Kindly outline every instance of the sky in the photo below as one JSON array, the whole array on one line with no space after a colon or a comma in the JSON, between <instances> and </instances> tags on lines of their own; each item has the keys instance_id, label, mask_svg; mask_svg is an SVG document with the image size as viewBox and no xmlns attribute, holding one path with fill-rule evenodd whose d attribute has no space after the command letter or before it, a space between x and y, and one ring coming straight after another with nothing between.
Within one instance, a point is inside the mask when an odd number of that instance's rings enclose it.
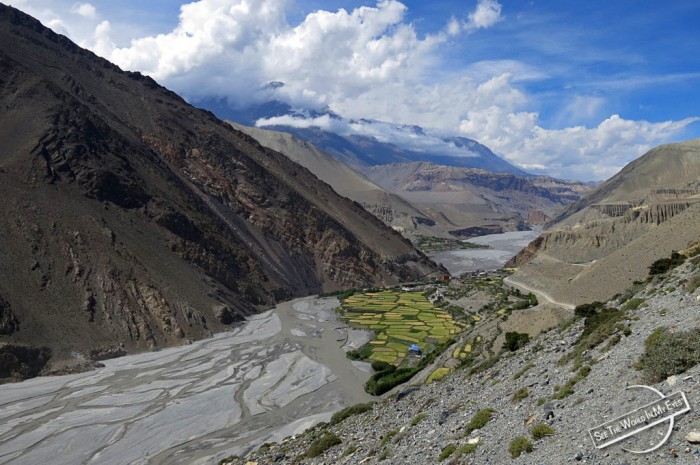
<instances>
[{"instance_id":1,"label":"sky","mask_svg":"<svg viewBox=\"0 0 700 465\"><path fill-rule=\"evenodd\" d=\"M651 2L644 0L429 0L202 0L186 3L175 0L134 0L78 2L67 0L10 0L10 4L38 18L46 25L127 70L142 71L195 104L206 99L220 99L237 108L271 99L283 100L296 108L328 109L343 117L342 122L328 118L286 121L298 125L314 124L330 130L370 134L380 139L411 144L411 138L455 136L471 137L526 171L569 179L604 180L657 144L700 138L700 2L689 0ZM421 125L426 134L417 134L396 130L396 125ZM361 118L382 121L381 125L362 124ZM272 82L284 83L283 87L265 85Z\"/></svg>"}]
</instances>

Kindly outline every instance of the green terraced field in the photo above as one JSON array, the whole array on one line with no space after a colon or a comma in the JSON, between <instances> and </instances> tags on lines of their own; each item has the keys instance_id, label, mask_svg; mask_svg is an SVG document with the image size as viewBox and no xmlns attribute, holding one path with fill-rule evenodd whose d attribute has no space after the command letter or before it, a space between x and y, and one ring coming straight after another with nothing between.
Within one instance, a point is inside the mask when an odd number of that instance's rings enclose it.
<instances>
[{"instance_id":1,"label":"green terraced field","mask_svg":"<svg viewBox=\"0 0 700 465\"><path fill-rule=\"evenodd\" d=\"M382 291L355 295L349 297L342 302L343 318L353 326L370 329L377 333L376 338L369 343L372 350L371 360L383 361L397 365L403 360L410 344L416 343L425 351L429 344L440 344L455 336L463 327L461 323L457 322L447 313L433 306L421 292Z\"/></svg>"}]
</instances>

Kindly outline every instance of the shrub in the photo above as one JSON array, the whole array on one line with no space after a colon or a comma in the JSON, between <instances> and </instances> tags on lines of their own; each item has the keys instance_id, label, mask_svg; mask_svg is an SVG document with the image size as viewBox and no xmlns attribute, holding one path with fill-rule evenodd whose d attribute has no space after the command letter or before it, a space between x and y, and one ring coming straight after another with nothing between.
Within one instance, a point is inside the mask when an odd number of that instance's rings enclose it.
<instances>
[{"instance_id":1,"label":"shrub","mask_svg":"<svg viewBox=\"0 0 700 465\"><path fill-rule=\"evenodd\" d=\"M531 442L526 438L519 435L514 438L511 442L508 449L511 454L512 458L517 458L524 452L531 453L533 449Z\"/></svg>"},{"instance_id":2,"label":"shrub","mask_svg":"<svg viewBox=\"0 0 700 465\"><path fill-rule=\"evenodd\" d=\"M672 253L670 258L662 258L657 260L650 265L649 270L649 276L655 276L653 275L663 274L676 267L684 263L686 257L674 251Z\"/></svg>"},{"instance_id":3,"label":"shrub","mask_svg":"<svg viewBox=\"0 0 700 465\"><path fill-rule=\"evenodd\" d=\"M342 441L339 437L334 434L330 433L323 433L325 434L312 443L306 453L307 458L312 458L316 457L320 455L329 449L334 446L342 443Z\"/></svg>"},{"instance_id":4,"label":"shrub","mask_svg":"<svg viewBox=\"0 0 700 465\"><path fill-rule=\"evenodd\" d=\"M677 333L665 333L657 329L647 340L645 352L640 359L638 364L643 370L648 383L655 383L673 375L679 374L700 363L700 328Z\"/></svg>"},{"instance_id":5,"label":"shrub","mask_svg":"<svg viewBox=\"0 0 700 465\"><path fill-rule=\"evenodd\" d=\"M504 347L511 351L515 351L522 347L526 345L529 340L529 335L525 333L511 332L507 332L505 335L505 340Z\"/></svg>"},{"instance_id":6,"label":"shrub","mask_svg":"<svg viewBox=\"0 0 700 465\"><path fill-rule=\"evenodd\" d=\"M424 413L420 413L415 417L414 417L411 423L412 426L416 426L417 425L427 417L428 416Z\"/></svg>"},{"instance_id":7,"label":"shrub","mask_svg":"<svg viewBox=\"0 0 700 465\"><path fill-rule=\"evenodd\" d=\"M466 444L462 446L458 449L457 450L455 454L455 458L458 458L462 456L462 455L469 454L473 453L477 448L478 447L478 443L473 443L475 444Z\"/></svg>"},{"instance_id":8,"label":"shrub","mask_svg":"<svg viewBox=\"0 0 700 465\"><path fill-rule=\"evenodd\" d=\"M583 304L576 306L574 310L575 315L583 318L587 318L595 315L606 306L604 303L597 301L591 303Z\"/></svg>"},{"instance_id":9,"label":"shrub","mask_svg":"<svg viewBox=\"0 0 700 465\"><path fill-rule=\"evenodd\" d=\"M519 402L529 396L529 393L527 387L524 387L519 389L514 392L512 398L512 402L515 403Z\"/></svg>"},{"instance_id":10,"label":"shrub","mask_svg":"<svg viewBox=\"0 0 700 465\"><path fill-rule=\"evenodd\" d=\"M573 387L567 384L562 388L561 388L553 395L552 396L553 399L556 399L560 400L573 394L574 392Z\"/></svg>"},{"instance_id":11,"label":"shrub","mask_svg":"<svg viewBox=\"0 0 700 465\"><path fill-rule=\"evenodd\" d=\"M349 358L353 360L367 360L372 354L372 349L369 345L365 345L358 349L348 351L346 355Z\"/></svg>"},{"instance_id":12,"label":"shrub","mask_svg":"<svg viewBox=\"0 0 700 465\"><path fill-rule=\"evenodd\" d=\"M483 428L492 418L496 410L489 408L484 408L475 413L467 426L467 430L466 434L470 434L472 431Z\"/></svg>"},{"instance_id":13,"label":"shrub","mask_svg":"<svg viewBox=\"0 0 700 465\"><path fill-rule=\"evenodd\" d=\"M637 310L642 303L644 303L645 299L641 298L633 298L629 300L628 300L622 308L622 310L626 311L629 310Z\"/></svg>"},{"instance_id":14,"label":"shrub","mask_svg":"<svg viewBox=\"0 0 700 465\"><path fill-rule=\"evenodd\" d=\"M529 293L528 296L528 298L530 306L534 306L538 305L538 300L534 293Z\"/></svg>"},{"instance_id":15,"label":"shrub","mask_svg":"<svg viewBox=\"0 0 700 465\"><path fill-rule=\"evenodd\" d=\"M534 425L531 429L531 435L534 440L538 440L548 436L555 435L555 429L545 423L539 423Z\"/></svg>"},{"instance_id":16,"label":"shrub","mask_svg":"<svg viewBox=\"0 0 700 465\"><path fill-rule=\"evenodd\" d=\"M361 403L346 408L339 411L332 415L330 422L331 425L335 425L343 421L349 417L355 415L356 415L373 409L373 403Z\"/></svg>"},{"instance_id":17,"label":"shrub","mask_svg":"<svg viewBox=\"0 0 700 465\"><path fill-rule=\"evenodd\" d=\"M457 449L457 447L453 444L449 444L443 448L438 458L439 462L444 460L454 453Z\"/></svg>"}]
</instances>

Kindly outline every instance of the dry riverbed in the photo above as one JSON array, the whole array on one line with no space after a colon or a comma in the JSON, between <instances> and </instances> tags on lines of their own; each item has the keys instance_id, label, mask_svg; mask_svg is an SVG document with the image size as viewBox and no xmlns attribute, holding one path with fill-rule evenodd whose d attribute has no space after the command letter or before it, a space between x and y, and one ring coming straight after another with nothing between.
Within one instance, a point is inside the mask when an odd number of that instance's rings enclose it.
<instances>
[{"instance_id":1,"label":"dry riverbed","mask_svg":"<svg viewBox=\"0 0 700 465\"><path fill-rule=\"evenodd\" d=\"M243 454L265 442L272 442L303 431L317 422L327 421L337 409L372 399L362 387L369 375L364 366L358 366L345 357L343 349L359 347L368 340L369 333L348 329L337 320L333 310L338 304L338 300L309 297L281 304L275 309L251 318L240 328L191 345L105 361L105 367L92 372L65 376L36 378L19 383L0 386L0 464L50 463L54 465L97 464L208 464L232 454Z\"/></svg>"}]
</instances>

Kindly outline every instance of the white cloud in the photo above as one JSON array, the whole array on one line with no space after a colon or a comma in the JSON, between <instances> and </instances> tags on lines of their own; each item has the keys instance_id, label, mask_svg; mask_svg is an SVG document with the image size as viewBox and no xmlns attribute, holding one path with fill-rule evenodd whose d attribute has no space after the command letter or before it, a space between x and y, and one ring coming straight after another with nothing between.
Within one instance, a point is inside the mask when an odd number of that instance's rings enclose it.
<instances>
[{"instance_id":1,"label":"white cloud","mask_svg":"<svg viewBox=\"0 0 700 465\"><path fill-rule=\"evenodd\" d=\"M469 19L465 26L468 29L474 29L487 28L492 26L503 19L501 15L501 5L495 0L479 0L475 11L469 14Z\"/></svg>"},{"instance_id":2,"label":"white cloud","mask_svg":"<svg viewBox=\"0 0 700 465\"><path fill-rule=\"evenodd\" d=\"M206 97L225 98L234 106L270 97L270 91L259 92L265 82L277 81L286 83L273 94L296 107L328 108L349 120L366 118L404 125L419 124L434 136L461 135L476 139L510 161L525 168L566 177L605 178L650 147L678 135L694 118L657 123L627 120L616 115L602 120L607 101L594 95L573 95L563 100L558 114L552 118L562 129L546 129L540 121L538 98L525 90L527 83L550 78L543 70L514 59L467 62L447 71L442 61L444 49L504 20L501 4L495 0L479 0L466 20L450 18L441 32L420 36L406 17L407 7L397 0L379 0L376 4L349 10L311 12L297 24L290 24L285 12L289 0L198 0L181 6L177 25L170 31L125 41L115 41L112 35L127 28L103 18L86 3L73 5L76 14L64 15L55 12L69 10L72 2L59 9L63 0L22 0L22 7L55 29L126 69L142 71L193 101ZM352 126L331 118L314 120L314 124L337 131L352 131L427 150L438 139L395 130L393 125ZM310 124L307 120L292 120L293 125Z\"/></svg>"},{"instance_id":3,"label":"white cloud","mask_svg":"<svg viewBox=\"0 0 700 465\"><path fill-rule=\"evenodd\" d=\"M77 3L72 6L71 11L72 13L88 18L95 18L97 14L96 8L92 5L88 3Z\"/></svg>"}]
</instances>

